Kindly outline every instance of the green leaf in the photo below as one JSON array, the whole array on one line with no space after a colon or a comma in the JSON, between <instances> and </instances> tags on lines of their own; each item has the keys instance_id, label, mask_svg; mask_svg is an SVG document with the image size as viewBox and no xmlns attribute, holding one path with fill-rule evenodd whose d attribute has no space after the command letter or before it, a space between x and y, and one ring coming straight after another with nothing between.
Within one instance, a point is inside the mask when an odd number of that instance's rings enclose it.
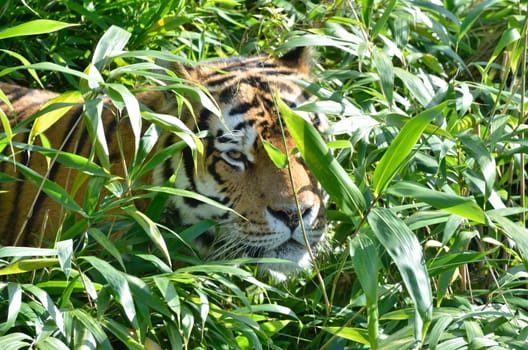
<instances>
[{"instance_id":1,"label":"green leaf","mask_svg":"<svg viewBox=\"0 0 528 350\"><path fill-rule=\"evenodd\" d=\"M483 224L487 223L488 221L484 212L475 201L469 198L461 197L453 194L449 194L429 189L418 184L407 182L398 182L388 188L388 193L399 196L412 198L416 200L424 202L436 208L468 219Z\"/></svg>"},{"instance_id":2,"label":"green leaf","mask_svg":"<svg viewBox=\"0 0 528 350\"><path fill-rule=\"evenodd\" d=\"M131 335L130 329L121 323L110 318L102 320L102 325L107 329L118 339L126 346L126 349L135 350L143 350L147 349L144 345L137 341L134 336ZM90 326L90 330L97 330L99 335L101 333L100 337L104 341L103 345L107 343L107 346L103 348L110 350L115 349L109 341L102 327L100 322L90 317L90 324L87 325ZM153 349L157 349L154 346Z\"/></svg>"},{"instance_id":3,"label":"green leaf","mask_svg":"<svg viewBox=\"0 0 528 350\"><path fill-rule=\"evenodd\" d=\"M131 36L131 34L125 30L119 27L112 25L103 35L100 39L94 51L92 58L92 65L100 71L107 64L111 58L112 54L118 54L124 48Z\"/></svg>"},{"instance_id":4,"label":"green leaf","mask_svg":"<svg viewBox=\"0 0 528 350\"><path fill-rule=\"evenodd\" d=\"M474 6L465 18L460 27L460 30L458 34L458 40L460 41L464 37L471 27L482 13L490 6L500 1L498 0L490 0L479 3L478 6Z\"/></svg>"},{"instance_id":5,"label":"green leaf","mask_svg":"<svg viewBox=\"0 0 528 350\"><path fill-rule=\"evenodd\" d=\"M79 102L82 96L79 91L73 91L69 92L66 92L48 101L42 108L45 108L54 104L60 103L65 105L64 107L52 109L38 117L33 124L29 137L29 140L33 140L37 136L44 132L50 128L72 108Z\"/></svg>"},{"instance_id":6,"label":"green leaf","mask_svg":"<svg viewBox=\"0 0 528 350\"><path fill-rule=\"evenodd\" d=\"M105 128L102 117L104 108L104 102L102 98L93 99L84 103L85 111L84 115L86 122L86 126L90 134L92 140L96 140L95 144L97 157L103 168L110 169L109 149L105 133Z\"/></svg>"},{"instance_id":7,"label":"green leaf","mask_svg":"<svg viewBox=\"0 0 528 350\"><path fill-rule=\"evenodd\" d=\"M378 76L381 82L381 87L384 95L387 100L387 102L389 109L392 108L393 102L394 80L394 74L392 62L390 58L382 51L373 53L373 61L375 66L378 73Z\"/></svg>"},{"instance_id":8,"label":"green leaf","mask_svg":"<svg viewBox=\"0 0 528 350\"><path fill-rule=\"evenodd\" d=\"M508 28L503 32L499 41L492 54L489 58L485 69L488 70L489 68L495 61L505 47L516 42L521 38L521 34L519 32L517 28L511 27L513 28Z\"/></svg>"},{"instance_id":9,"label":"green leaf","mask_svg":"<svg viewBox=\"0 0 528 350\"><path fill-rule=\"evenodd\" d=\"M142 126L142 121L140 111L139 103L135 96L124 86L120 84L105 84L110 97L115 106L117 106L121 111L123 104L124 104L134 137L134 154L138 152ZM124 145L124 147L129 147L132 145Z\"/></svg>"},{"instance_id":10,"label":"green leaf","mask_svg":"<svg viewBox=\"0 0 528 350\"><path fill-rule=\"evenodd\" d=\"M41 256L57 256L57 249L41 248L23 247L1 246L0 249L0 258L13 257Z\"/></svg>"},{"instance_id":11,"label":"green leaf","mask_svg":"<svg viewBox=\"0 0 528 350\"><path fill-rule=\"evenodd\" d=\"M94 80L90 76L82 72L57 64L49 62L43 62L27 65L11 67L0 70L0 77L7 75L15 71L20 70L26 70L31 71L32 69L37 70L54 71L75 76L90 81Z\"/></svg>"},{"instance_id":12,"label":"green leaf","mask_svg":"<svg viewBox=\"0 0 528 350\"><path fill-rule=\"evenodd\" d=\"M417 76L401 68L395 67L394 70L394 75L400 79L409 91L406 95L410 98L414 98L424 107L429 107L433 98L433 91L427 88L423 81Z\"/></svg>"},{"instance_id":13,"label":"green leaf","mask_svg":"<svg viewBox=\"0 0 528 350\"><path fill-rule=\"evenodd\" d=\"M365 294L367 306L368 320L368 337L371 348L375 350L378 346L379 328L378 293L378 278L380 267L377 251L370 238L363 233L354 237L350 242L350 253L355 272L358 279Z\"/></svg>"},{"instance_id":14,"label":"green leaf","mask_svg":"<svg viewBox=\"0 0 528 350\"><path fill-rule=\"evenodd\" d=\"M154 277L154 281L156 286L160 292L166 304L172 311L177 316L178 322L180 322L181 308L180 298L176 289L174 285L170 279L162 277Z\"/></svg>"},{"instance_id":15,"label":"green leaf","mask_svg":"<svg viewBox=\"0 0 528 350\"><path fill-rule=\"evenodd\" d=\"M424 263L424 258L422 253L422 249L419 242L411 230L394 213L387 209L381 208L374 208L366 218L373 232L377 239L385 248L399 270L406 288L414 303L416 309L415 326L415 340L422 343L432 318L432 293L428 273Z\"/></svg>"},{"instance_id":16,"label":"green leaf","mask_svg":"<svg viewBox=\"0 0 528 350\"><path fill-rule=\"evenodd\" d=\"M325 331L345 339L360 343L366 345L370 345L368 338L367 330L361 328L343 327L320 327Z\"/></svg>"},{"instance_id":17,"label":"green leaf","mask_svg":"<svg viewBox=\"0 0 528 350\"><path fill-rule=\"evenodd\" d=\"M71 269L71 262L73 255L73 240L69 239L71 240L60 241L56 243L57 251L57 256L61 267L63 271L67 278L69 278Z\"/></svg>"},{"instance_id":18,"label":"green leaf","mask_svg":"<svg viewBox=\"0 0 528 350\"><path fill-rule=\"evenodd\" d=\"M305 162L324 188L346 214L352 216L362 215L366 205L365 200L361 192L338 162L332 155L330 151L314 126L295 113L283 102L279 99L277 99L279 110L293 139Z\"/></svg>"},{"instance_id":19,"label":"green leaf","mask_svg":"<svg viewBox=\"0 0 528 350\"><path fill-rule=\"evenodd\" d=\"M19 284L12 282L7 282L8 290L8 297L9 303L6 321L0 325L0 333L2 335L11 330L14 325L19 313L21 309L22 299L22 290ZM1 343L1 337L0 339L0 345Z\"/></svg>"},{"instance_id":20,"label":"green leaf","mask_svg":"<svg viewBox=\"0 0 528 350\"><path fill-rule=\"evenodd\" d=\"M375 197L379 197L384 192L410 153L426 127L434 118L440 114L445 107L445 102L421 113L407 122L390 145L381 159L374 172L373 179L372 179Z\"/></svg>"},{"instance_id":21,"label":"green leaf","mask_svg":"<svg viewBox=\"0 0 528 350\"><path fill-rule=\"evenodd\" d=\"M27 349L32 347L33 342L33 338L28 335L21 332L18 332L9 334L0 337L0 348L3 349L10 350Z\"/></svg>"},{"instance_id":22,"label":"green leaf","mask_svg":"<svg viewBox=\"0 0 528 350\"><path fill-rule=\"evenodd\" d=\"M432 350L436 350L439 343L441 339L442 335L444 335L446 330L453 321L452 317L448 315L447 315L440 317L435 323L435 324L430 333L430 349Z\"/></svg>"},{"instance_id":23,"label":"green leaf","mask_svg":"<svg viewBox=\"0 0 528 350\"><path fill-rule=\"evenodd\" d=\"M90 227L87 231L88 235L94 239L100 245L113 257L114 257L123 269L125 269L125 265L122 259L121 254L114 244L102 231L95 227Z\"/></svg>"},{"instance_id":24,"label":"green leaf","mask_svg":"<svg viewBox=\"0 0 528 350\"><path fill-rule=\"evenodd\" d=\"M231 208L221 204L207 197L194 192L176 188L171 187L155 186L148 186L143 189L148 191L165 193L176 196L180 196L194 199L223 210L228 211L239 216L241 215Z\"/></svg>"},{"instance_id":25,"label":"green leaf","mask_svg":"<svg viewBox=\"0 0 528 350\"><path fill-rule=\"evenodd\" d=\"M162 253L170 266L171 260L169 252L166 244L156 224L150 218L133 206L131 205L123 208L140 226Z\"/></svg>"},{"instance_id":26,"label":"green leaf","mask_svg":"<svg viewBox=\"0 0 528 350\"><path fill-rule=\"evenodd\" d=\"M126 316L130 322L134 322L136 317L136 311L132 294L126 278L123 272L117 270L111 265L109 263L94 256L83 256L82 259L85 260L93 266L103 277L108 283L112 289L116 294L116 296L122 306Z\"/></svg>"},{"instance_id":27,"label":"green leaf","mask_svg":"<svg viewBox=\"0 0 528 350\"><path fill-rule=\"evenodd\" d=\"M386 24L388 19L390 18L393 13L393 10L397 2L397 0L391 0L387 5L383 12L383 13L379 18L376 16L377 17L376 22L373 29L371 33L371 38L374 38L379 34Z\"/></svg>"},{"instance_id":28,"label":"green leaf","mask_svg":"<svg viewBox=\"0 0 528 350\"><path fill-rule=\"evenodd\" d=\"M42 191L52 199L64 207L73 211L86 217L87 215L83 210L75 201L66 190L54 182L51 181L44 177L40 174L26 166L19 163L16 164L17 170L21 172L27 179L35 184L39 189L42 184ZM7 157L0 155L0 161L11 161Z\"/></svg>"},{"instance_id":29,"label":"green leaf","mask_svg":"<svg viewBox=\"0 0 528 350\"><path fill-rule=\"evenodd\" d=\"M16 52L9 50L4 49L0 49L0 51L5 53L15 58L20 61L23 65L30 65L31 63L30 61L20 54ZM40 87L43 87L43 85L35 70L33 69L28 69L28 72L34 80L38 83ZM9 107L10 103L8 103Z\"/></svg>"},{"instance_id":30,"label":"green leaf","mask_svg":"<svg viewBox=\"0 0 528 350\"><path fill-rule=\"evenodd\" d=\"M101 324L100 320L96 320L89 314L84 310L80 308L75 308L70 311L73 317L77 320L84 326L84 330L89 332L95 339L101 347L102 349L109 350L113 349L108 337L105 332Z\"/></svg>"},{"instance_id":31,"label":"green leaf","mask_svg":"<svg viewBox=\"0 0 528 350\"><path fill-rule=\"evenodd\" d=\"M85 157L72 153L64 152L39 146L30 145L21 143L13 143L17 148L40 153L52 159L55 159L59 163L65 166L93 176L97 176L105 178L109 178L110 176L106 170L94 162Z\"/></svg>"},{"instance_id":32,"label":"green leaf","mask_svg":"<svg viewBox=\"0 0 528 350\"><path fill-rule=\"evenodd\" d=\"M270 158L276 167L280 169L284 169L288 164L288 158L286 154L285 154L279 149L269 142L261 138L264 148Z\"/></svg>"},{"instance_id":33,"label":"green leaf","mask_svg":"<svg viewBox=\"0 0 528 350\"><path fill-rule=\"evenodd\" d=\"M41 304L48 313L51 318L54 322L61 334L65 335L64 320L62 314L53 301L49 294L43 290L34 285L28 284L24 284L22 287L27 293L33 295Z\"/></svg>"},{"instance_id":34,"label":"green leaf","mask_svg":"<svg viewBox=\"0 0 528 350\"><path fill-rule=\"evenodd\" d=\"M49 33L57 31L66 28L79 25L77 24L71 24L63 22L53 20L41 19L29 21L6 29L0 32L0 40L12 37L16 37Z\"/></svg>"},{"instance_id":35,"label":"green leaf","mask_svg":"<svg viewBox=\"0 0 528 350\"><path fill-rule=\"evenodd\" d=\"M517 224L507 218L499 216L492 216L492 220L496 222L501 228L507 236L515 242L518 248L522 254L523 261L526 267L528 267L528 229Z\"/></svg>"},{"instance_id":36,"label":"green leaf","mask_svg":"<svg viewBox=\"0 0 528 350\"><path fill-rule=\"evenodd\" d=\"M467 151L469 156L473 158L478 164L485 182L486 186L484 193L486 199L489 198L494 186L496 177L496 165L495 160L489 149L477 135L460 135L459 139L464 147Z\"/></svg>"}]
</instances>

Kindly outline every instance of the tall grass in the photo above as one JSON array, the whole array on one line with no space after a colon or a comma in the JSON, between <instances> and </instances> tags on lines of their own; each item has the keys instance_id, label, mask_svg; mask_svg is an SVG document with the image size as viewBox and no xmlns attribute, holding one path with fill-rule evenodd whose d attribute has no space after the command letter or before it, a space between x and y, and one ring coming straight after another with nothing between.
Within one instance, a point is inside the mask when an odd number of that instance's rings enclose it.
<instances>
[{"instance_id":1,"label":"tall grass","mask_svg":"<svg viewBox=\"0 0 528 350\"><path fill-rule=\"evenodd\" d=\"M137 135L138 154L128 183L109 181L103 151L90 170L99 175L87 182L89 190L83 206L68 208L85 215L82 221L69 220L52 249L0 247L0 348L107 348L122 346L141 349L147 337L165 348L380 349L424 348L437 349L526 348L528 322L526 296L528 246L525 201L527 4L513 0L440 2L372 1L202 1L100 1L89 3L67 0L58 2L32 1L25 6L10 0L0 10L0 78L23 85L42 86L59 91L82 91L95 106L103 89L113 89L116 103L126 106L129 114L136 108L129 92L159 78L153 71L153 57L186 60L282 52L295 46L311 46L319 55L312 82L305 87L319 99L298 109L324 113L332 120L329 144L284 105L281 112L302 154L329 194L330 241L327 253L319 259L320 279L313 272L281 285L268 285L249 265L218 262L205 264L191 254L180 254L190 240L211 225L206 223L164 234L156 221L161 208L151 207L145 216L131 205L136 195L164 197L162 188L134 187L133 177L152 166L143 158L152 135ZM7 149L13 132L4 120L0 146ZM145 116L173 132L187 133L180 125L165 125L158 115ZM188 142L168 149L155 162L179 148L194 146L195 135L188 134ZM128 232L122 240L113 241L108 234L125 227ZM110 189L111 196L102 200L96 196L104 185ZM74 154L57 160L76 166ZM188 263L185 268L172 263L182 260ZM60 193L61 201L70 194Z\"/></svg>"}]
</instances>

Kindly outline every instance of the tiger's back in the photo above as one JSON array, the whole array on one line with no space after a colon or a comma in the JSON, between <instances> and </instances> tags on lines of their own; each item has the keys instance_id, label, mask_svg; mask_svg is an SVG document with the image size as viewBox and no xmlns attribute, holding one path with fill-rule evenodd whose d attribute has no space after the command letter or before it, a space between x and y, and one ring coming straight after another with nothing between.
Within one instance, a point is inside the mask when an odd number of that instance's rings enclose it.
<instances>
[{"instance_id":1,"label":"tiger's back","mask_svg":"<svg viewBox=\"0 0 528 350\"><path fill-rule=\"evenodd\" d=\"M180 117L192 131L207 130L209 135L203 139L204 154L198 167L189 148L176 154L155 169L147 181L161 186L172 174L176 174L174 186L200 194L233 209L238 215L187 197L171 196L166 204L168 213L177 212L182 225L191 225L205 219L215 220L218 224L215 230L202 235L200 240L204 253L215 258L229 258L245 256L286 258L306 267L310 264L301 227L305 227L309 244L316 249L323 238L326 224L325 211L320 185L298 154L290 154L295 146L287 131L283 135L275 102L275 93L290 106L295 107L307 101L310 96L292 80L308 78L307 50L297 49L278 59L261 56L255 57L236 57L223 60L207 61L194 67L172 66L177 75L204 86L217 103L222 115L220 118L197 101L192 101L193 111L184 108ZM27 183L23 174L6 161L1 161L0 171L15 179L0 184L0 235L4 244L35 242L34 236L53 241L53 233L62 224L64 209L35 186ZM85 128L73 128L81 119L83 111L81 105L74 107L46 133L52 148L86 156L90 154L91 140ZM103 115L112 163L112 172L120 176L126 176L126 165L132 155L120 153L119 143L129 145L123 149L128 150L133 136L129 124L116 122L113 106L106 105ZM33 90L1 84L0 88L7 94L15 108L15 114L4 105L0 106L10 117L24 119L34 114L42 104L56 95L48 91ZM33 151L27 159L27 152L18 152L17 161L70 191L78 172L56 164L49 167L49 160ZM179 108L174 97L165 92L149 91L136 95L139 101L155 112L177 116ZM289 155L289 169L279 169L273 164L264 148L263 142L267 142ZM162 148L180 140L177 136L166 131L157 143ZM325 121L319 116L307 114L316 127L322 127ZM77 190L77 202L82 203L83 191L82 187ZM272 267L281 272L290 268L282 265ZM14 140L21 141L28 133L19 133ZM4 160L9 154L9 147L4 147ZM79 134L68 137L72 131Z\"/></svg>"},{"instance_id":2,"label":"tiger's back","mask_svg":"<svg viewBox=\"0 0 528 350\"><path fill-rule=\"evenodd\" d=\"M0 163L0 172L9 177L0 183L0 235L2 244L29 245L41 245L45 240L47 245L54 241L54 235L60 228L67 212L60 203L49 196L43 183L38 184L39 180L27 181L33 171L43 178L62 187L70 194L74 191L75 178L79 173L57 163L54 157L37 151L28 151L28 144L38 147L43 146L42 139L38 137L29 141L29 135L33 122L23 123L39 112L44 105L59 94L46 90L32 89L0 82L0 89L4 92L11 103L13 109L0 102L0 107L6 113L15 134L12 140L14 148L5 145ZM74 106L45 132L46 148L80 155L88 157L93 144L86 128L82 126L82 100ZM124 122L121 128L114 124L116 120L109 107L104 116L106 134L111 148L116 153L118 133L123 138L131 138L131 130ZM113 172L120 177L125 172L118 160L120 154L112 154L110 158L114 159ZM84 185L75 197L77 203L82 203ZM23 167L28 168L24 172Z\"/></svg>"}]
</instances>

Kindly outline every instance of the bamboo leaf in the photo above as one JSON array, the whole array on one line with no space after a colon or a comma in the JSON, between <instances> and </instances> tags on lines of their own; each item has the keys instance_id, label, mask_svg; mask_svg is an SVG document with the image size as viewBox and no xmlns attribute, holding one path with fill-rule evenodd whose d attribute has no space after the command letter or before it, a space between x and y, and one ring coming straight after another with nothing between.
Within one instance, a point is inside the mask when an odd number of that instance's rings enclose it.
<instances>
[{"instance_id":1,"label":"bamboo leaf","mask_svg":"<svg viewBox=\"0 0 528 350\"><path fill-rule=\"evenodd\" d=\"M170 266L171 260L169 252L166 244L163 238L159 229L155 223L143 213L138 210L133 206L128 206L123 208L140 226L162 253Z\"/></svg>"},{"instance_id":2,"label":"bamboo leaf","mask_svg":"<svg viewBox=\"0 0 528 350\"><path fill-rule=\"evenodd\" d=\"M496 165L495 160L489 150L479 137L475 135L460 135L459 139L468 153L468 156L472 157L478 164L485 182L485 189L484 194L487 200L492 192L496 177Z\"/></svg>"},{"instance_id":3,"label":"bamboo leaf","mask_svg":"<svg viewBox=\"0 0 528 350\"><path fill-rule=\"evenodd\" d=\"M131 36L131 34L125 30L119 27L115 26L111 26L103 35L99 41L94 51L92 59L92 65L100 71L108 62L111 58L112 54L116 54L120 52L124 48Z\"/></svg>"},{"instance_id":4,"label":"bamboo leaf","mask_svg":"<svg viewBox=\"0 0 528 350\"><path fill-rule=\"evenodd\" d=\"M176 188L163 186L148 186L144 190L161 193L165 193L176 196L180 196L194 199L223 210L228 211L232 213L241 216L231 208L221 204L207 197L194 192Z\"/></svg>"},{"instance_id":5,"label":"bamboo leaf","mask_svg":"<svg viewBox=\"0 0 528 350\"><path fill-rule=\"evenodd\" d=\"M34 285L28 284L24 284L22 287L26 292L36 297L41 304L48 313L51 318L55 323L56 326L61 333L61 334L65 335L64 320L62 314L55 304L49 294L42 289Z\"/></svg>"},{"instance_id":6,"label":"bamboo leaf","mask_svg":"<svg viewBox=\"0 0 528 350\"><path fill-rule=\"evenodd\" d=\"M488 222L486 215L477 203L471 199L458 196L453 194L449 194L429 189L418 184L407 182L398 182L391 186L387 192L394 195L409 197L419 201L422 201L434 207L479 223L484 224Z\"/></svg>"},{"instance_id":7,"label":"bamboo leaf","mask_svg":"<svg viewBox=\"0 0 528 350\"><path fill-rule=\"evenodd\" d=\"M487 71L493 62L494 63L496 59L503 50L507 46L521 39L521 35L517 28L507 28L502 34L500 39L492 54L489 58L486 67Z\"/></svg>"},{"instance_id":8,"label":"bamboo leaf","mask_svg":"<svg viewBox=\"0 0 528 350\"><path fill-rule=\"evenodd\" d=\"M422 342L432 319L432 293L427 270L425 267L423 254L420 244L412 232L394 213L387 209L381 208L374 208L367 217L368 222L373 232L377 239L385 248L399 270L406 288L414 303L416 308L415 325L415 341Z\"/></svg>"},{"instance_id":9,"label":"bamboo leaf","mask_svg":"<svg viewBox=\"0 0 528 350\"><path fill-rule=\"evenodd\" d=\"M350 240L350 253L355 272L358 279L365 294L367 306L368 318L368 337L370 345L372 349L377 349L378 345L379 331L378 291L378 278L380 266L378 259L378 254L376 249L369 237L365 235L359 235Z\"/></svg>"},{"instance_id":10,"label":"bamboo leaf","mask_svg":"<svg viewBox=\"0 0 528 350\"><path fill-rule=\"evenodd\" d=\"M407 122L398 134L386 151L376 168L372 179L375 197L379 197L384 192L408 156L426 127L434 118L440 114L445 107L445 104L440 104L421 113Z\"/></svg>"},{"instance_id":11,"label":"bamboo leaf","mask_svg":"<svg viewBox=\"0 0 528 350\"><path fill-rule=\"evenodd\" d=\"M394 80L394 74L392 62L388 56L382 51L373 53L373 58L374 64L378 73L378 76L381 82L381 87L387 101L389 109L392 108L393 102Z\"/></svg>"},{"instance_id":12,"label":"bamboo leaf","mask_svg":"<svg viewBox=\"0 0 528 350\"><path fill-rule=\"evenodd\" d=\"M105 350L109 350L113 349L109 339L104 330L100 321L95 319L86 311L80 308L76 308L71 311L73 317L77 320L82 324L84 329L90 333L97 341L99 346Z\"/></svg>"},{"instance_id":13,"label":"bamboo leaf","mask_svg":"<svg viewBox=\"0 0 528 350\"><path fill-rule=\"evenodd\" d=\"M79 206L66 190L54 182L51 181L27 166L17 163L17 170L23 174L25 178L35 184L39 188L42 184L42 191L55 201L64 207L86 217L87 216L83 209ZM0 155L0 161L10 161L7 157Z\"/></svg>"},{"instance_id":14,"label":"bamboo leaf","mask_svg":"<svg viewBox=\"0 0 528 350\"><path fill-rule=\"evenodd\" d=\"M507 218L503 217L496 215L498 216L492 216L493 221L497 222L498 224L508 237L512 239L516 244L521 253L525 266L528 266L528 229L517 224Z\"/></svg>"},{"instance_id":15,"label":"bamboo leaf","mask_svg":"<svg viewBox=\"0 0 528 350\"><path fill-rule=\"evenodd\" d=\"M124 86L120 84L107 84L106 87L114 105L121 109L122 109L123 105L126 107L126 111L134 137L134 154L136 154L139 148L142 126L142 121L140 111L139 103L135 96ZM124 147L128 147L128 145L124 145Z\"/></svg>"},{"instance_id":16,"label":"bamboo leaf","mask_svg":"<svg viewBox=\"0 0 528 350\"><path fill-rule=\"evenodd\" d=\"M472 8L472 9L465 18L460 27L460 30L458 34L458 39L459 41L464 37L471 27L482 13L489 7L498 2L500 0L487 0L489 1L484 1L480 3L476 6Z\"/></svg>"},{"instance_id":17,"label":"bamboo leaf","mask_svg":"<svg viewBox=\"0 0 528 350\"><path fill-rule=\"evenodd\" d=\"M72 108L78 103L81 98L80 92L76 91L72 91L70 92L66 92L52 99L45 104L42 108L43 109L47 107L59 103L66 105L63 107L50 110L39 116L35 121L32 127L30 132L29 139L32 140L37 136L44 132L50 128Z\"/></svg>"},{"instance_id":18,"label":"bamboo leaf","mask_svg":"<svg viewBox=\"0 0 528 350\"><path fill-rule=\"evenodd\" d=\"M285 154L271 143L261 138L264 148L266 152L274 164L277 168L282 169L286 167L288 163L288 158L286 154Z\"/></svg>"},{"instance_id":19,"label":"bamboo leaf","mask_svg":"<svg viewBox=\"0 0 528 350\"><path fill-rule=\"evenodd\" d=\"M346 214L351 216L362 215L366 205L365 200L361 192L338 162L332 155L330 151L314 126L295 113L283 102L279 99L277 99L279 110L293 139L303 158L310 169L321 183L323 187L338 204Z\"/></svg>"},{"instance_id":20,"label":"bamboo leaf","mask_svg":"<svg viewBox=\"0 0 528 350\"><path fill-rule=\"evenodd\" d=\"M38 20L29 21L0 31L0 40L8 38L15 37L34 35L49 33L61 30L62 29L79 25L77 24L72 24L59 21L43 19L36 19Z\"/></svg>"},{"instance_id":21,"label":"bamboo leaf","mask_svg":"<svg viewBox=\"0 0 528 350\"><path fill-rule=\"evenodd\" d=\"M12 282L7 282L8 292L8 297L9 303L7 315L7 318L4 323L0 325L0 334L3 335L10 330L14 325L19 313L21 309L22 301L22 290L19 284ZM1 337L0 339L0 345L1 343Z\"/></svg>"},{"instance_id":22,"label":"bamboo leaf","mask_svg":"<svg viewBox=\"0 0 528 350\"><path fill-rule=\"evenodd\" d=\"M368 335L367 330L361 328L343 327L322 327L321 329L332 334L339 336L339 337L366 345L371 345L368 339Z\"/></svg>"},{"instance_id":23,"label":"bamboo leaf","mask_svg":"<svg viewBox=\"0 0 528 350\"><path fill-rule=\"evenodd\" d=\"M136 314L136 310L133 297L127 280L123 272L117 270L107 262L94 256L85 256L81 258L85 260L93 266L103 277L108 283L116 295L129 321L135 322Z\"/></svg>"}]
</instances>

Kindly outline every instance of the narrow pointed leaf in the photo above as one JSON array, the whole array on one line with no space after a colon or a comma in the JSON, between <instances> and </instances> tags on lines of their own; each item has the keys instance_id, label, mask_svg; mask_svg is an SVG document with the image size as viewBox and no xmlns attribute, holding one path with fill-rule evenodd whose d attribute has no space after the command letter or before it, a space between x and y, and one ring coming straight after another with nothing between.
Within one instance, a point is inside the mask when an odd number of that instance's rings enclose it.
<instances>
[{"instance_id":1,"label":"narrow pointed leaf","mask_svg":"<svg viewBox=\"0 0 528 350\"><path fill-rule=\"evenodd\" d=\"M92 58L92 63L99 71L105 65L108 59L111 54L120 52L124 48L131 36L131 34L125 30L119 27L115 26L111 26L100 39L97 45Z\"/></svg>"},{"instance_id":2,"label":"narrow pointed leaf","mask_svg":"<svg viewBox=\"0 0 528 350\"><path fill-rule=\"evenodd\" d=\"M458 215L467 219L473 221L483 224L488 223L484 212L475 201L469 198L462 197L452 194L445 193L429 189L418 184L407 182L399 182L389 187L388 192L393 195L410 197L416 200L424 202L438 209L440 209L450 213Z\"/></svg>"},{"instance_id":3,"label":"narrow pointed leaf","mask_svg":"<svg viewBox=\"0 0 528 350\"><path fill-rule=\"evenodd\" d=\"M374 172L373 179L374 192L377 197L385 191L390 182L394 177L404 162L428 124L444 109L445 105L441 104L421 113L407 122L390 145L381 159Z\"/></svg>"},{"instance_id":4,"label":"narrow pointed leaf","mask_svg":"<svg viewBox=\"0 0 528 350\"><path fill-rule=\"evenodd\" d=\"M367 304L368 322L368 336L371 348L375 350L378 346L379 328L378 293L378 278L380 266L378 262L378 253L370 238L365 235L358 235L351 240L350 249L351 259L358 279L365 294Z\"/></svg>"},{"instance_id":5,"label":"narrow pointed leaf","mask_svg":"<svg viewBox=\"0 0 528 350\"><path fill-rule=\"evenodd\" d=\"M43 19L39 19L20 24L6 29L0 32L0 40L12 37L16 37L34 35L54 32L68 27L76 26L79 24L73 24L52 20Z\"/></svg>"},{"instance_id":6,"label":"narrow pointed leaf","mask_svg":"<svg viewBox=\"0 0 528 350\"><path fill-rule=\"evenodd\" d=\"M361 215L366 206L364 198L361 192L338 162L332 155L330 151L314 126L289 109L287 105L279 99L277 99L279 109L289 131L306 163L324 188L337 203L345 213L352 216Z\"/></svg>"},{"instance_id":7,"label":"narrow pointed leaf","mask_svg":"<svg viewBox=\"0 0 528 350\"><path fill-rule=\"evenodd\" d=\"M119 271L107 262L96 257L92 256L86 256L82 258L87 261L103 276L117 296L128 320L134 321L136 317L136 310L132 294L126 278L123 272Z\"/></svg>"},{"instance_id":8,"label":"narrow pointed leaf","mask_svg":"<svg viewBox=\"0 0 528 350\"><path fill-rule=\"evenodd\" d=\"M424 259L421 246L414 234L403 221L396 216L392 211L382 208L375 208L370 213L367 218L369 224L378 241L382 244L396 265L401 275L406 288L414 303L416 309L415 326L415 340L422 342L432 318L432 293L427 270L425 266Z\"/></svg>"}]
</instances>

